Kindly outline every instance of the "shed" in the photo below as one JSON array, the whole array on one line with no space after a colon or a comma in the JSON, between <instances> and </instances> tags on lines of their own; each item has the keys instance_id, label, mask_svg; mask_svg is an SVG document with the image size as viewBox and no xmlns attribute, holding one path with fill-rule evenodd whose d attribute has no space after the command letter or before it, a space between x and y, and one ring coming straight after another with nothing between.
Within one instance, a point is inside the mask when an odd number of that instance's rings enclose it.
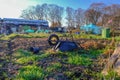
<instances>
[{"instance_id":1,"label":"shed","mask_svg":"<svg viewBox=\"0 0 120 80\"><path fill-rule=\"evenodd\" d=\"M86 25L82 26L81 25L80 30L83 30L87 32L92 32L94 34L101 34L101 32L102 28L93 24L90 24Z\"/></svg>"}]
</instances>

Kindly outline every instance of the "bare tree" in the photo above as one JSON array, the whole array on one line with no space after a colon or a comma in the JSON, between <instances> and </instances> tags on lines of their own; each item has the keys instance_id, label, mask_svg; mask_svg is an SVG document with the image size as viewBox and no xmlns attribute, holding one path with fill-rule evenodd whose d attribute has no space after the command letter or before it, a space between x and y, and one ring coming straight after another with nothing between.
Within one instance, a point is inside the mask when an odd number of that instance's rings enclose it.
<instances>
[{"instance_id":1,"label":"bare tree","mask_svg":"<svg viewBox=\"0 0 120 80\"><path fill-rule=\"evenodd\" d=\"M89 23L91 23L96 24L98 21L101 14L101 13L94 10L94 9L90 9L86 11L86 17L89 21Z\"/></svg>"},{"instance_id":2,"label":"bare tree","mask_svg":"<svg viewBox=\"0 0 120 80\"><path fill-rule=\"evenodd\" d=\"M44 17L43 18L45 19L43 20L48 20L48 10L49 12L48 8L48 4L44 3L46 4L42 4L41 6L43 10L43 11L44 16L43 14Z\"/></svg>"},{"instance_id":3,"label":"bare tree","mask_svg":"<svg viewBox=\"0 0 120 80\"><path fill-rule=\"evenodd\" d=\"M104 16L102 17L103 23L105 26L110 28L111 30L112 35L114 36L115 31L119 28L120 28L120 5L118 4L114 4L104 7L104 11L102 12L104 12Z\"/></svg>"},{"instance_id":4,"label":"bare tree","mask_svg":"<svg viewBox=\"0 0 120 80\"><path fill-rule=\"evenodd\" d=\"M56 16L56 20L58 24L58 26L62 26L62 23L61 22L63 18L63 16L62 16L64 12L64 8L62 7L58 7L56 11L57 12Z\"/></svg>"},{"instance_id":5,"label":"bare tree","mask_svg":"<svg viewBox=\"0 0 120 80\"><path fill-rule=\"evenodd\" d=\"M36 14L35 16L36 11L35 13L35 7L33 6L28 7L27 9L23 10L21 16L20 17L27 19L36 19Z\"/></svg>"},{"instance_id":6,"label":"bare tree","mask_svg":"<svg viewBox=\"0 0 120 80\"><path fill-rule=\"evenodd\" d=\"M75 9L75 21L76 27L81 27L79 26L84 25L84 10L80 8L79 7L76 11Z\"/></svg>"},{"instance_id":7,"label":"bare tree","mask_svg":"<svg viewBox=\"0 0 120 80\"><path fill-rule=\"evenodd\" d=\"M97 24L97 23L100 19L101 18L103 9L105 5L104 3L92 3L89 8L86 12L86 17L90 23Z\"/></svg>"},{"instance_id":8,"label":"bare tree","mask_svg":"<svg viewBox=\"0 0 120 80\"><path fill-rule=\"evenodd\" d=\"M43 14L44 16L43 9L41 6L42 5L37 5L35 9L36 13L35 13L37 17L38 20L43 20Z\"/></svg>"},{"instance_id":9,"label":"bare tree","mask_svg":"<svg viewBox=\"0 0 120 80\"><path fill-rule=\"evenodd\" d=\"M49 10L48 14L48 18L51 23L51 25L52 27L61 26L61 22L63 13L63 9L64 11L63 7L58 6L53 4L50 4L48 7Z\"/></svg>"},{"instance_id":10,"label":"bare tree","mask_svg":"<svg viewBox=\"0 0 120 80\"><path fill-rule=\"evenodd\" d=\"M107 26L114 26L112 25L116 26L114 25L119 25L119 21L120 11L120 5L116 4L111 4L113 5L107 6L104 8L104 13L105 17L104 15L103 20L107 20L103 23ZM111 20L112 20L112 24L108 22ZM117 20L117 21L116 22L116 20Z\"/></svg>"},{"instance_id":11,"label":"bare tree","mask_svg":"<svg viewBox=\"0 0 120 80\"><path fill-rule=\"evenodd\" d=\"M47 20L52 24L51 26L55 27L56 26L60 26L63 24L61 22L63 17L62 17L64 10L64 8L56 5L54 4L48 4L50 5L46 4L41 4L43 5L38 5L34 7L34 6L26 8L28 9L23 10L23 11L20 17L27 19L33 19L44 20L42 19Z\"/></svg>"},{"instance_id":12,"label":"bare tree","mask_svg":"<svg viewBox=\"0 0 120 80\"><path fill-rule=\"evenodd\" d=\"M75 27L75 10L73 8L67 7L66 10L66 18L68 27Z\"/></svg>"},{"instance_id":13,"label":"bare tree","mask_svg":"<svg viewBox=\"0 0 120 80\"><path fill-rule=\"evenodd\" d=\"M43 4L41 5L37 5L35 9L35 15L36 15L38 20L44 20L42 19L47 20L48 18L48 14L49 10L48 9L48 5L47 4Z\"/></svg>"}]
</instances>

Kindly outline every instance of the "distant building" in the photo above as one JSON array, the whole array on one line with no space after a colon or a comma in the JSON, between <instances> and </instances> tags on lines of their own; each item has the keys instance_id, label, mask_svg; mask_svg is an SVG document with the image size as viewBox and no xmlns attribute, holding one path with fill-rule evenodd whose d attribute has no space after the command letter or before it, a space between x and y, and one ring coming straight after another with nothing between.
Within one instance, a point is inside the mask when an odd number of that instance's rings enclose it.
<instances>
[{"instance_id":1,"label":"distant building","mask_svg":"<svg viewBox=\"0 0 120 80\"><path fill-rule=\"evenodd\" d=\"M36 30L39 29L45 29L49 27L48 22L49 21L43 20L31 20L21 19L9 18L5 18L1 19L0 17L0 33L7 33L7 34L16 32L20 32L27 28L36 29Z\"/></svg>"}]
</instances>

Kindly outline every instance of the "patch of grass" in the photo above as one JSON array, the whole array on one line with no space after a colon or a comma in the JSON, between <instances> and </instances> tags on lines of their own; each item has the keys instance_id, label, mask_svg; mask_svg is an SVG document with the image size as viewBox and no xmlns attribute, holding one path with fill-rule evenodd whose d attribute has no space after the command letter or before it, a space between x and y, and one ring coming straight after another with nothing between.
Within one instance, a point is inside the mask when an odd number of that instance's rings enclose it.
<instances>
[{"instance_id":1,"label":"patch of grass","mask_svg":"<svg viewBox=\"0 0 120 80\"><path fill-rule=\"evenodd\" d=\"M99 50L90 49L87 54L88 56L88 57L92 58L96 58L105 51L103 50L105 49ZM84 55L84 54L83 53L83 55Z\"/></svg>"},{"instance_id":2,"label":"patch of grass","mask_svg":"<svg viewBox=\"0 0 120 80\"><path fill-rule=\"evenodd\" d=\"M43 38L49 36L49 34L45 33L31 33L27 34L19 34L19 36L26 38Z\"/></svg>"},{"instance_id":3,"label":"patch of grass","mask_svg":"<svg viewBox=\"0 0 120 80\"><path fill-rule=\"evenodd\" d=\"M71 77L72 74L73 76L73 72L69 71L65 71L64 74L68 76L66 77Z\"/></svg>"},{"instance_id":4,"label":"patch of grass","mask_svg":"<svg viewBox=\"0 0 120 80\"><path fill-rule=\"evenodd\" d=\"M32 53L28 51L21 49L18 50L11 55L17 58L26 57L24 56L28 57L26 56L32 56Z\"/></svg>"},{"instance_id":5,"label":"patch of grass","mask_svg":"<svg viewBox=\"0 0 120 80\"><path fill-rule=\"evenodd\" d=\"M29 62L35 62L44 58L48 56L49 54L44 53L40 54L37 55L25 50L21 49L18 50L11 55L17 60L13 62L16 62L14 63L25 64Z\"/></svg>"},{"instance_id":6,"label":"patch of grass","mask_svg":"<svg viewBox=\"0 0 120 80\"><path fill-rule=\"evenodd\" d=\"M50 35L46 33L33 33L25 34L21 34L11 33L13 34L2 36L1 36L0 40L9 40L18 36L24 38L41 38L48 37Z\"/></svg>"},{"instance_id":7,"label":"patch of grass","mask_svg":"<svg viewBox=\"0 0 120 80\"><path fill-rule=\"evenodd\" d=\"M17 60L17 63L24 64L30 62L35 62L44 58L48 56L48 54L42 54L40 55L34 55L22 57Z\"/></svg>"},{"instance_id":8,"label":"patch of grass","mask_svg":"<svg viewBox=\"0 0 120 80\"><path fill-rule=\"evenodd\" d=\"M3 36L1 37L0 40L9 40L19 35L14 33L9 35Z\"/></svg>"},{"instance_id":9,"label":"patch of grass","mask_svg":"<svg viewBox=\"0 0 120 80\"><path fill-rule=\"evenodd\" d=\"M16 76L16 80L44 80L46 72L45 74L45 71L40 67L39 67L32 65L31 66L29 65L24 67L23 67L18 71L18 75Z\"/></svg>"},{"instance_id":10,"label":"patch of grass","mask_svg":"<svg viewBox=\"0 0 120 80\"><path fill-rule=\"evenodd\" d=\"M76 39L84 38L87 39L102 39L102 36L100 35L86 34L80 34L76 35L74 35L72 36Z\"/></svg>"},{"instance_id":11,"label":"patch of grass","mask_svg":"<svg viewBox=\"0 0 120 80\"><path fill-rule=\"evenodd\" d=\"M52 73L50 72L54 73L52 72L60 69L62 65L59 63L54 63L52 64L46 68L46 70L48 73Z\"/></svg>"},{"instance_id":12,"label":"patch of grass","mask_svg":"<svg viewBox=\"0 0 120 80\"><path fill-rule=\"evenodd\" d=\"M76 65L79 65L88 66L92 64L91 59L86 57L81 56L77 54L78 55L75 55L68 57L68 63Z\"/></svg>"},{"instance_id":13,"label":"patch of grass","mask_svg":"<svg viewBox=\"0 0 120 80\"><path fill-rule=\"evenodd\" d=\"M68 63L76 65L79 65L88 66L92 64L92 60L93 58L97 58L100 54L102 54L104 50L95 50L91 49L87 51L80 50L82 51L69 52L67 53L68 57Z\"/></svg>"}]
</instances>

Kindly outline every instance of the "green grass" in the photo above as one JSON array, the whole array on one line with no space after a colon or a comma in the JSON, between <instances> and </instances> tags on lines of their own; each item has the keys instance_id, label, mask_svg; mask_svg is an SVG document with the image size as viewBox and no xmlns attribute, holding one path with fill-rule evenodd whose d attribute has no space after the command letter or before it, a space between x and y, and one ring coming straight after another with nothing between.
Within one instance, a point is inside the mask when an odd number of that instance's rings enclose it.
<instances>
[{"instance_id":1,"label":"green grass","mask_svg":"<svg viewBox=\"0 0 120 80\"><path fill-rule=\"evenodd\" d=\"M30 65L26 63L30 62L34 62L32 63L38 62L38 61L43 59L49 57L49 55L53 55L49 53L39 54L32 54L31 52L23 50L19 50L15 52L13 56L18 58L17 59L15 62L18 63L22 64L22 66L19 70L17 75L16 76L15 80L44 80L44 78L50 75L52 75L57 72L65 72L63 73L67 75L67 77L71 77L69 76L74 75L74 73L69 71L62 71L62 63L58 62L54 62L54 61L49 63L49 66L45 66L44 69L39 66L36 65L38 64L30 64ZM87 51L83 50L76 51L70 52L60 52L60 51L57 53L55 55L60 58L64 61L64 59L62 59L64 56L65 55L67 59L66 61L65 59L65 63L68 64L70 64L76 66L86 66L86 69L84 71L86 70L86 73L85 73L81 73L84 74L83 76L84 77L85 75L86 74L90 74L88 75L95 77L96 79L97 72L92 71L89 69L87 68L93 64L93 59L92 61L93 57L95 60L99 55L103 53L104 49L100 50L97 50L91 49ZM78 78L74 76L72 79L76 79ZM26 66L23 64L27 64L28 65ZM81 77L83 75L79 76ZM98 80L100 77L99 75L99 77ZM88 69L88 72L87 70Z\"/></svg>"},{"instance_id":2,"label":"green grass","mask_svg":"<svg viewBox=\"0 0 120 80\"><path fill-rule=\"evenodd\" d=\"M24 64L30 62L35 62L44 58L48 56L48 54L42 54L40 55L34 55L22 57L17 60L17 63Z\"/></svg>"},{"instance_id":3,"label":"green grass","mask_svg":"<svg viewBox=\"0 0 120 80\"><path fill-rule=\"evenodd\" d=\"M75 56L70 56L68 59L68 63L76 65L80 65L87 66L91 65L92 63L90 58L88 58L78 55L73 55Z\"/></svg>"},{"instance_id":4,"label":"green grass","mask_svg":"<svg viewBox=\"0 0 120 80\"><path fill-rule=\"evenodd\" d=\"M76 52L78 51L74 52L69 52L67 53L68 57L68 63L76 65L79 65L88 66L92 64L92 60L93 58L97 58L100 54L102 54L104 50L92 50L92 49L88 51L81 51L83 50Z\"/></svg>"},{"instance_id":5,"label":"green grass","mask_svg":"<svg viewBox=\"0 0 120 80\"><path fill-rule=\"evenodd\" d=\"M34 55L30 52L25 50L20 49L18 50L11 55L17 58L26 57L24 56L28 57L26 56L30 56Z\"/></svg>"},{"instance_id":6,"label":"green grass","mask_svg":"<svg viewBox=\"0 0 120 80\"><path fill-rule=\"evenodd\" d=\"M40 67L39 67L32 65L31 66L30 65L22 67L18 72L18 75L17 75L15 80L44 80L45 74L46 74L44 70Z\"/></svg>"},{"instance_id":7,"label":"green grass","mask_svg":"<svg viewBox=\"0 0 120 80\"><path fill-rule=\"evenodd\" d=\"M37 55L25 50L19 49L21 50L19 50L15 52L14 52L12 56L16 58L16 62L15 63L23 64L27 64L29 62L35 62L44 58L48 56L49 54L44 53L40 53Z\"/></svg>"},{"instance_id":8,"label":"green grass","mask_svg":"<svg viewBox=\"0 0 120 80\"><path fill-rule=\"evenodd\" d=\"M47 67L46 70L49 74L50 73L58 70L61 68L62 64L61 65L58 61L57 63L54 63Z\"/></svg>"},{"instance_id":9,"label":"green grass","mask_svg":"<svg viewBox=\"0 0 120 80\"><path fill-rule=\"evenodd\" d=\"M82 38L89 39L103 39L101 35L97 35L89 34L77 34L75 35L75 34L72 36L76 39Z\"/></svg>"},{"instance_id":10,"label":"green grass","mask_svg":"<svg viewBox=\"0 0 120 80\"><path fill-rule=\"evenodd\" d=\"M9 40L16 37L29 38L41 38L48 37L50 35L46 33L35 33L23 34L18 34L14 33L9 35L3 36L1 37L0 40Z\"/></svg>"},{"instance_id":11,"label":"green grass","mask_svg":"<svg viewBox=\"0 0 120 80\"><path fill-rule=\"evenodd\" d=\"M103 50L105 49L99 50L90 49L88 52L87 56L90 58L96 58L105 51ZM84 55L84 54L83 53L83 55Z\"/></svg>"}]
</instances>

